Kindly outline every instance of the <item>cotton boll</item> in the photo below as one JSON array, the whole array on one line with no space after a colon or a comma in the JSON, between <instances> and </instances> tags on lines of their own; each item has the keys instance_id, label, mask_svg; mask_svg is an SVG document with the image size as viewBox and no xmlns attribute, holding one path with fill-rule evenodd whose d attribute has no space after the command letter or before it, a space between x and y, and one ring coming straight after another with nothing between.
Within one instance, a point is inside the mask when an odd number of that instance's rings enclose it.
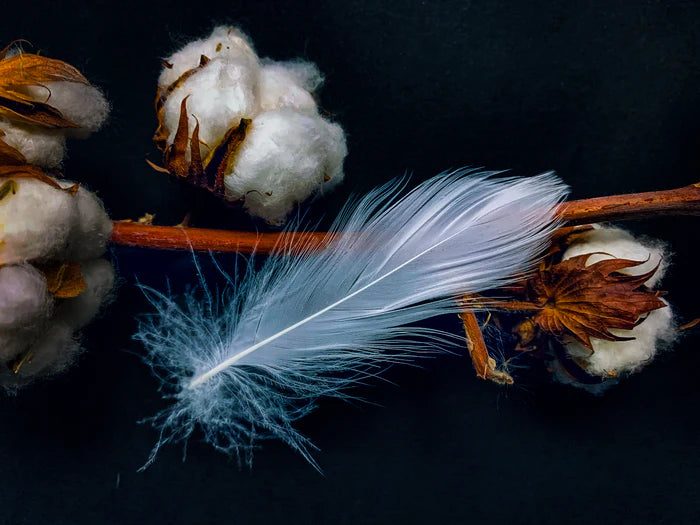
<instances>
[{"instance_id":1,"label":"cotton boll","mask_svg":"<svg viewBox=\"0 0 700 525\"><path fill-rule=\"evenodd\" d=\"M0 331L25 327L31 327L39 325L47 319L52 312L53 304L53 298L47 293L45 277L41 273L29 264L21 264L0 267ZM4 349L0 348L0 355L4 353Z\"/></svg>"},{"instance_id":2,"label":"cotton boll","mask_svg":"<svg viewBox=\"0 0 700 525\"><path fill-rule=\"evenodd\" d=\"M164 105L164 123L170 132L168 143L173 142L178 125L182 100L186 97L189 120L189 131L190 137L198 120L200 125L199 139L211 148L216 147L230 127L237 126L241 119L249 116L254 113L256 105L256 88L259 72L257 60L226 60L219 58L211 61L193 76L183 83L181 87L173 92Z\"/></svg>"},{"instance_id":3,"label":"cotton boll","mask_svg":"<svg viewBox=\"0 0 700 525\"><path fill-rule=\"evenodd\" d=\"M0 139L23 154L28 163L48 168L59 167L65 155L66 143L65 133L61 130L43 128L36 126L29 126L14 124L4 118L0 118L0 129L5 134Z\"/></svg>"},{"instance_id":4,"label":"cotton boll","mask_svg":"<svg viewBox=\"0 0 700 525\"><path fill-rule=\"evenodd\" d=\"M171 67L164 67L158 82L159 86L167 86L171 84L187 71L198 66L202 55L210 59L223 58L229 60L242 60L246 62L257 62L257 56L248 38L238 29L225 26L220 26L215 28L209 37L191 42L165 60Z\"/></svg>"},{"instance_id":5,"label":"cotton boll","mask_svg":"<svg viewBox=\"0 0 700 525\"><path fill-rule=\"evenodd\" d=\"M649 313L645 319L630 331L614 329L609 330L614 334L623 337L635 337L629 341L607 341L591 338L594 353L583 361L586 363L585 370L590 374L603 377L636 371L654 358L659 349L670 344L676 337L672 309L668 306ZM578 343L572 343L566 346L569 353L578 351L582 345Z\"/></svg>"},{"instance_id":6,"label":"cotton boll","mask_svg":"<svg viewBox=\"0 0 700 525\"><path fill-rule=\"evenodd\" d=\"M565 260L582 254L593 253L587 261L587 266L604 259L619 258L642 262L647 261L641 265L621 270L621 272L630 275L640 275L650 271L659 265L658 271L645 283L650 287L654 287L664 275L667 265L666 249L661 243L650 241L640 241L627 231L618 228L604 227L598 227L581 235L578 241L571 245L562 256Z\"/></svg>"},{"instance_id":7,"label":"cotton boll","mask_svg":"<svg viewBox=\"0 0 700 525\"><path fill-rule=\"evenodd\" d=\"M263 113L254 119L247 137L237 155L233 170L225 178L227 197L231 199L245 199L245 207L252 214L275 224L282 223L295 204L300 203L323 188L331 188L343 179L342 163L347 152L344 134L341 127L318 116L307 115L287 109Z\"/></svg>"},{"instance_id":8,"label":"cotton boll","mask_svg":"<svg viewBox=\"0 0 700 525\"><path fill-rule=\"evenodd\" d=\"M260 72L259 93L259 103L261 112L285 108L292 108L304 113L315 114L317 110L316 102L310 92L314 91L323 81L323 77L315 64L301 61L295 62L264 62Z\"/></svg>"},{"instance_id":9,"label":"cotton boll","mask_svg":"<svg viewBox=\"0 0 700 525\"><path fill-rule=\"evenodd\" d=\"M113 225L100 200L95 194L80 186L74 197L75 214L72 220L73 224L68 238L67 245L63 258L70 261L78 262L98 258L104 253L107 242L111 234ZM62 181L61 186L70 188L72 182Z\"/></svg>"},{"instance_id":10,"label":"cotton boll","mask_svg":"<svg viewBox=\"0 0 700 525\"><path fill-rule=\"evenodd\" d=\"M99 311L114 286L115 276L113 268L110 262L104 259L97 259L82 264L81 272L86 284L86 289L76 297L62 300L56 311L54 318L75 330L81 329L92 320Z\"/></svg>"},{"instance_id":11,"label":"cotton boll","mask_svg":"<svg viewBox=\"0 0 700 525\"><path fill-rule=\"evenodd\" d=\"M16 194L7 196L0 201L0 265L4 265L54 256L65 249L74 222L75 206L74 196L68 193L35 179L15 179L17 186ZM0 178L0 185L7 179Z\"/></svg>"}]
</instances>

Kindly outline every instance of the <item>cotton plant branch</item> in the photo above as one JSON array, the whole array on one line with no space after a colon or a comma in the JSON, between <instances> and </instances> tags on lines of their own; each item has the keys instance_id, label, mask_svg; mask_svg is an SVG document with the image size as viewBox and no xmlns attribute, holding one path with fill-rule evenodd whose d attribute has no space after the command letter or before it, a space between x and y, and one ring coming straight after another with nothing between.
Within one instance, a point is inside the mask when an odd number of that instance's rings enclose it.
<instances>
[{"instance_id":1,"label":"cotton plant branch","mask_svg":"<svg viewBox=\"0 0 700 525\"><path fill-rule=\"evenodd\" d=\"M129 222L115 221L110 243L117 245L162 249L249 253L265 254L270 252L278 245L282 235L290 234L245 232L171 226L156 226ZM570 224L585 224L597 222L648 218L663 215L700 215L700 182L680 188L669 190L617 195L570 201L562 204L558 213L563 220ZM311 246L324 247L331 238L324 232L299 232L295 233L290 246L304 246L306 250Z\"/></svg>"}]
</instances>

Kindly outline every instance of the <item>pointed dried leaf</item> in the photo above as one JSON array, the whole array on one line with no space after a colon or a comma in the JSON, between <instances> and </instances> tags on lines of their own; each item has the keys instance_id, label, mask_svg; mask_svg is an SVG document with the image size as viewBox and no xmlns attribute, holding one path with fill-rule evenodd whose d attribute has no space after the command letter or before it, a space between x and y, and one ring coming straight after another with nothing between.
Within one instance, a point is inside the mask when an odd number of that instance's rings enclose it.
<instances>
[{"instance_id":1,"label":"pointed dried leaf","mask_svg":"<svg viewBox=\"0 0 700 525\"><path fill-rule=\"evenodd\" d=\"M10 165L0 165L0 178L10 178L14 179L29 178L41 181L52 187L71 194L75 194L80 186L81 185L77 184L67 188L63 188L56 180L45 174L38 166L27 164L14 166Z\"/></svg>"},{"instance_id":2,"label":"pointed dried leaf","mask_svg":"<svg viewBox=\"0 0 700 525\"><path fill-rule=\"evenodd\" d=\"M16 166L26 164L26 159L23 154L16 149L10 146L4 141L0 138L0 165ZM0 136L5 135L0 130Z\"/></svg>"},{"instance_id":3,"label":"pointed dried leaf","mask_svg":"<svg viewBox=\"0 0 700 525\"><path fill-rule=\"evenodd\" d=\"M224 177L226 173L230 171L239 150L246 136L252 121L249 119L241 119L239 124L229 129L222 140L212 151L205 162L207 179L210 185L213 179L213 189L215 193L223 194L224 188Z\"/></svg>"},{"instance_id":4,"label":"pointed dried leaf","mask_svg":"<svg viewBox=\"0 0 700 525\"><path fill-rule=\"evenodd\" d=\"M86 284L82 275L80 263L56 263L44 265L39 268L43 273L46 279L48 292L57 298L70 298L75 297L82 293L86 288Z\"/></svg>"},{"instance_id":5,"label":"pointed dried leaf","mask_svg":"<svg viewBox=\"0 0 700 525\"><path fill-rule=\"evenodd\" d=\"M40 86L53 81L62 81L89 84L86 78L76 69L65 62L29 53L23 53L10 57L5 56L9 46L0 52L0 115L13 120L18 120L30 124L53 128L73 128L80 127L64 118L60 112L49 104L50 92L47 87L47 96L45 101L37 100L24 91L27 86Z\"/></svg>"},{"instance_id":6,"label":"pointed dried leaf","mask_svg":"<svg viewBox=\"0 0 700 525\"><path fill-rule=\"evenodd\" d=\"M189 170L189 163L186 157L187 148L189 140L189 123L186 106L188 97L182 99L178 127L173 142L164 153L164 163L167 170L172 174L178 177L187 177Z\"/></svg>"},{"instance_id":7,"label":"pointed dried leaf","mask_svg":"<svg viewBox=\"0 0 700 525\"><path fill-rule=\"evenodd\" d=\"M52 81L63 81L81 83L89 86L88 81L77 69L63 61L29 53L20 53L20 54L0 60L0 87L28 85L39 85Z\"/></svg>"}]
</instances>

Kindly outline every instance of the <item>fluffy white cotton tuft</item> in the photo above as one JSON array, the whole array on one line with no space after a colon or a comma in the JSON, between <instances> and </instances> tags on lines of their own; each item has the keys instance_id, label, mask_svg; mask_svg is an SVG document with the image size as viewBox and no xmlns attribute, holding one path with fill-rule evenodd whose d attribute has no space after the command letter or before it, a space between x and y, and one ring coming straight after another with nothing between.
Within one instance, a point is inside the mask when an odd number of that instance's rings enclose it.
<instances>
[{"instance_id":1,"label":"fluffy white cotton tuft","mask_svg":"<svg viewBox=\"0 0 700 525\"><path fill-rule=\"evenodd\" d=\"M74 213L65 251L63 258L70 261L79 262L97 258L103 254L112 231L112 222L107 214L101 201L95 194L80 186L74 197ZM63 181L61 186L70 187L73 183Z\"/></svg>"},{"instance_id":2,"label":"fluffy white cotton tuft","mask_svg":"<svg viewBox=\"0 0 700 525\"><path fill-rule=\"evenodd\" d=\"M0 129L3 134L0 138L7 144L22 153L28 163L50 168L58 167L62 162L66 152L66 135L63 130L42 128L37 126L30 126L15 124L4 118L0 118Z\"/></svg>"},{"instance_id":3,"label":"fluffy white cotton tuft","mask_svg":"<svg viewBox=\"0 0 700 525\"><path fill-rule=\"evenodd\" d=\"M0 265L13 264L28 261L54 258L78 261L99 257L104 252L105 246L111 232L112 225L100 201L87 190L81 187L75 195L51 186L42 181L28 178L15 179L17 187L16 193L0 200ZM65 181L61 183L67 187L73 184ZM6 179L0 178L1 185Z\"/></svg>"},{"instance_id":4,"label":"fluffy white cotton tuft","mask_svg":"<svg viewBox=\"0 0 700 525\"><path fill-rule=\"evenodd\" d=\"M344 134L340 127L319 117L302 114L289 109L262 113L254 120L231 173L226 175L225 184L228 196L233 199L244 199L246 208L254 215L266 218L269 223L281 224L294 206L322 188L331 188L343 179L342 163L347 151Z\"/></svg>"},{"instance_id":5,"label":"fluffy white cotton tuft","mask_svg":"<svg viewBox=\"0 0 700 525\"><path fill-rule=\"evenodd\" d=\"M73 226L73 219L75 212L75 199L68 193L52 187L39 180L25 178L16 180L17 188L16 194L7 196L0 202L0 265L4 265L57 256L65 249L70 232ZM0 184L6 181L0 177Z\"/></svg>"},{"instance_id":6,"label":"fluffy white cotton tuft","mask_svg":"<svg viewBox=\"0 0 700 525\"><path fill-rule=\"evenodd\" d=\"M667 347L673 342L677 335L673 320L673 314L671 306L649 312L647 317L631 331L611 329L612 334L624 337L635 337L629 341L608 341L592 338L593 354L584 360L586 372L595 376L608 377L636 371L652 360L658 351ZM587 351L578 343L572 343L567 346L567 351L572 354Z\"/></svg>"},{"instance_id":7,"label":"fluffy white cotton tuft","mask_svg":"<svg viewBox=\"0 0 700 525\"><path fill-rule=\"evenodd\" d=\"M250 43L240 31L226 27L217 27L209 37L192 42L166 60L159 81L160 90L176 84L165 100L161 117L168 134L167 144L173 143L180 118L181 103L186 98L190 138L198 122L203 159L207 157L230 130L238 126L242 118L251 120L252 124L241 146L227 162L225 183L226 197L232 200L243 199L248 212L273 224L282 224L295 205L324 190L329 190L343 179L342 165L347 152L343 129L320 116L313 93L323 82L323 76L314 64L300 60L280 62L267 59L259 60ZM185 80L174 84L177 79L190 70ZM210 60L200 67L202 54Z\"/></svg>"},{"instance_id":8,"label":"fluffy white cotton tuft","mask_svg":"<svg viewBox=\"0 0 700 525\"><path fill-rule=\"evenodd\" d=\"M610 329L611 333L621 337L633 337L628 341L609 341L591 338L594 354L587 356L590 352L577 342L572 342L566 345L567 353L578 358L587 373L604 378L615 378L621 374L635 372L653 359L658 351L669 346L677 336L671 306L651 311L633 330ZM639 240L627 231L616 228L596 226L595 230L583 234L563 255L564 259L588 253L595 253L588 259L588 265L604 259L619 258L641 261L646 261L643 265L623 270L630 275L639 275L647 272L658 266L657 272L645 283L651 288L655 286L663 276L668 265L667 249L661 242L647 240Z\"/></svg>"},{"instance_id":9,"label":"fluffy white cotton tuft","mask_svg":"<svg viewBox=\"0 0 700 525\"><path fill-rule=\"evenodd\" d=\"M158 82L160 86L166 86L174 82L185 72L198 66L202 55L210 59L221 58L232 60L257 61L257 56L249 40L240 30L227 26L220 26L215 28L209 37L192 41L163 61L171 66L165 65Z\"/></svg>"},{"instance_id":10,"label":"fluffy white cotton tuft","mask_svg":"<svg viewBox=\"0 0 700 525\"><path fill-rule=\"evenodd\" d=\"M295 62L272 62L264 63L260 73L259 94L259 99L260 110L264 112L284 108L291 108L304 113L315 114L317 110L317 106L312 94L323 82L323 78L316 65L308 62L297 61Z\"/></svg>"}]
</instances>

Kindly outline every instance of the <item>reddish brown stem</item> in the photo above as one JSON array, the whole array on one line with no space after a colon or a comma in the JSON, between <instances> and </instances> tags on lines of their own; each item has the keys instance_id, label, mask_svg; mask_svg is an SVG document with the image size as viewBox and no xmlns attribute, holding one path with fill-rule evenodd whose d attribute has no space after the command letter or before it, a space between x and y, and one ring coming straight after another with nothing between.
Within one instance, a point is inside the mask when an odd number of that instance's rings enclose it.
<instances>
[{"instance_id":1,"label":"reddish brown stem","mask_svg":"<svg viewBox=\"0 0 700 525\"><path fill-rule=\"evenodd\" d=\"M608 196L567 202L562 205L560 212L563 219L572 224L587 224L597 222L645 218L662 215L700 215L700 182L684 187L671 190Z\"/></svg>"},{"instance_id":2,"label":"reddish brown stem","mask_svg":"<svg viewBox=\"0 0 700 525\"><path fill-rule=\"evenodd\" d=\"M477 377L490 380L499 384L513 384L513 378L505 372L499 371L495 369L496 364L493 358L489 356L482 332L474 313L470 310L466 310L458 314L464 325L467 347L474 366Z\"/></svg>"},{"instance_id":3,"label":"reddish brown stem","mask_svg":"<svg viewBox=\"0 0 700 525\"><path fill-rule=\"evenodd\" d=\"M242 253L269 253L280 241L283 234L275 233L260 233L192 228L154 226L125 222L115 222L111 242L118 245L166 249L192 249L198 251L237 252ZM700 183L673 190L618 195L566 202L558 209L562 219L571 224L582 224L605 221L636 219L664 215L700 215ZM324 232L294 233L293 246L323 247L328 241L330 237Z\"/></svg>"}]
</instances>

